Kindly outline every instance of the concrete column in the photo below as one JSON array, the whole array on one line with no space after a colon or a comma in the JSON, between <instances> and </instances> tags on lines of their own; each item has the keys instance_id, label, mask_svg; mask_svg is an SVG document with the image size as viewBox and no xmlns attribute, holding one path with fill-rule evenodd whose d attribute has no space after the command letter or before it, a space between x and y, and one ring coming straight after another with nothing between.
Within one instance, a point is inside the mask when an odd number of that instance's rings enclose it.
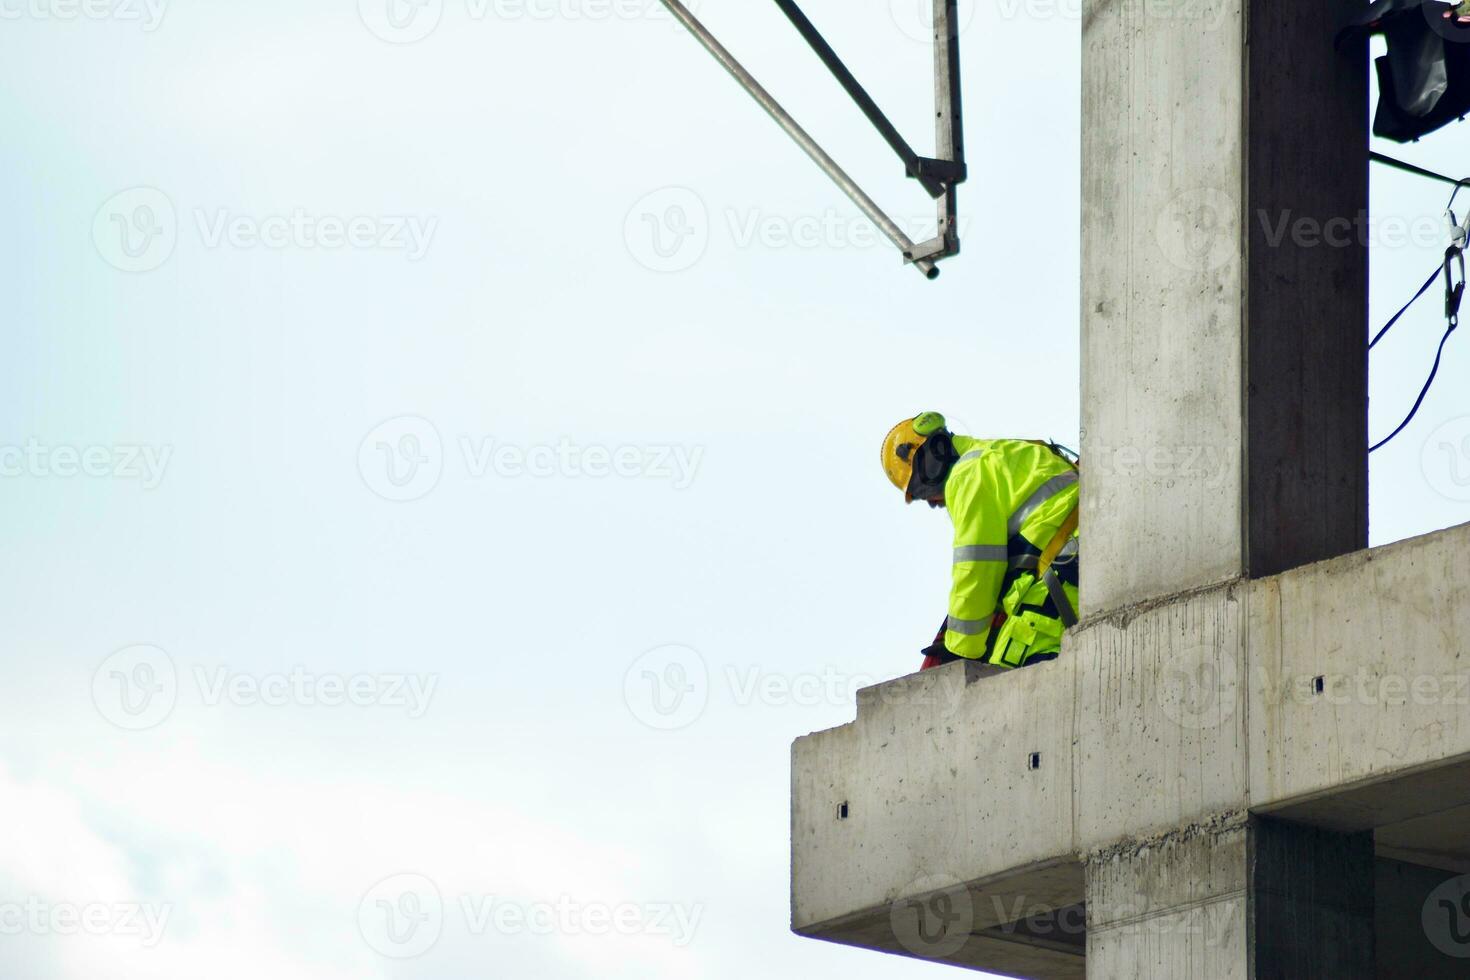
<instances>
[{"instance_id":1,"label":"concrete column","mask_svg":"<svg viewBox=\"0 0 1470 980\"><path fill-rule=\"evenodd\" d=\"M1088 980L1177 980L1196 977L1212 980L1293 980L1314 975L1340 980L1370 980L1374 975L1374 860L1372 834L1338 834L1237 813L1142 841L1130 841L1090 856L1086 866Z\"/></svg>"},{"instance_id":2,"label":"concrete column","mask_svg":"<svg viewBox=\"0 0 1470 980\"><path fill-rule=\"evenodd\" d=\"M1337 980L1371 980L1375 975L1375 858L1372 832L1338 833L1316 827L1254 817L1248 825L1248 903L1250 976L1259 980L1293 980L1308 976L1331 977Z\"/></svg>"},{"instance_id":3,"label":"concrete column","mask_svg":"<svg viewBox=\"0 0 1470 980\"><path fill-rule=\"evenodd\" d=\"M1262 576L1367 546L1366 318L1367 96L1365 55L1344 56L1332 50L1333 0L1220 0L1085 0L1083 52L1082 510L1085 614L1095 613L1243 575Z\"/></svg>"}]
</instances>

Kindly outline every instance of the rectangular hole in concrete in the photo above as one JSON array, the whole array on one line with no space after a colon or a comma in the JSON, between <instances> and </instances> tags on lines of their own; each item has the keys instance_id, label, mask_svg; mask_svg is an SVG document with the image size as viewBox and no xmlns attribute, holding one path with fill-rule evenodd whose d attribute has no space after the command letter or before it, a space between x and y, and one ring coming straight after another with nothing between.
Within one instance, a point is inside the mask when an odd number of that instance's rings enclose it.
<instances>
[{"instance_id":1,"label":"rectangular hole in concrete","mask_svg":"<svg viewBox=\"0 0 1470 980\"><path fill-rule=\"evenodd\" d=\"M838 805L837 810L837 820L846 820L849 815L849 803L845 801Z\"/></svg>"}]
</instances>

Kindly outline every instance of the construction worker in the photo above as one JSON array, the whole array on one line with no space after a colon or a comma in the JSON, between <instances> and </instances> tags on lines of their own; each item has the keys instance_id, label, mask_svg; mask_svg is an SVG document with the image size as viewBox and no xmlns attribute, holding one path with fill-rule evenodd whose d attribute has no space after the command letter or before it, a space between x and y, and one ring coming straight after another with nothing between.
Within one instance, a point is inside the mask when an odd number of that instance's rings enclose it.
<instances>
[{"instance_id":1,"label":"construction worker","mask_svg":"<svg viewBox=\"0 0 1470 980\"><path fill-rule=\"evenodd\" d=\"M985 440L950 433L941 414L928 412L895 425L883 442L882 461L886 475L910 503L917 499L948 510L954 527L952 582L947 617L932 645L924 650L924 669L961 659L982 662L1002 670L1056 658L1064 629L1076 623L1078 604L1077 555L1078 467L1073 457L1053 443L1007 439Z\"/></svg>"}]
</instances>

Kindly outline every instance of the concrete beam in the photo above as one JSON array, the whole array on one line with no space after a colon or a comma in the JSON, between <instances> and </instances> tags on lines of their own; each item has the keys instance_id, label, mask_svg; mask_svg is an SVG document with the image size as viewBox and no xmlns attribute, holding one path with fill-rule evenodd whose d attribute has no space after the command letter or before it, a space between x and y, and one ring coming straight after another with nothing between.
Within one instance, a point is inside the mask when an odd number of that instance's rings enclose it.
<instances>
[{"instance_id":1,"label":"concrete beam","mask_svg":"<svg viewBox=\"0 0 1470 980\"><path fill-rule=\"evenodd\" d=\"M962 662L863 691L855 723L796 740L792 757L793 928L805 935L925 957L933 946L904 941L896 920L911 901L958 888L971 902L966 936L1003 940L1066 956L1053 943L1076 935L1046 925L1046 915L1083 901L1083 858L1124 842L1218 823L1222 815L1254 813L1350 835L1379 828L1380 844L1420 864L1470 863L1463 816L1470 804L1470 652L1470 525L1256 580L1242 580L1089 618L1068 634L1060 660L994 677ZM1002 970L996 946L967 942L932 959Z\"/></svg>"},{"instance_id":2,"label":"concrete beam","mask_svg":"<svg viewBox=\"0 0 1470 980\"><path fill-rule=\"evenodd\" d=\"M1435 784L1449 762L1470 763L1470 590L1470 525L1353 555L1251 584L1251 624L1251 792L1256 807L1322 796L1340 797L1332 823L1356 830L1470 802L1470 779L1439 787L1435 794L1397 792L1391 784L1404 779L1407 785ZM1344 797L1344 787L1361 786L1362 792ZM1329 818L1332 811L1318 807L1319 819Z\"/></svg>"},{"instance_id":3,"label":"concrete beam","mask_svg":"<svg viewBox=\"0 0 1470 980\"><path fill-rule=\"evenodd\" d=\"M886 930L892 911L907 901L960 885L976 887L973 921L979 929L1007 924L1003 914L1020 898L1023 909L1058 908L1081 900L1081 876L1073 834L1073 667L1061 660L1019 672L987 677L975 665L959 663L861 691L856 723L798 739L792 750L792 928L805 934L863 936L874 923ZM857 944L884 947L884 941L864 939Z\"/></svg>"},{"instance_id":4,"label":"concrete beam","mask_svg":"<svg viewBox=\"0 0 1470 980\"><path fill-rule=\"evenodd\" d=\"M961 883L944 873L925 875L892 902L835 920L794 928L798 934L826 941L1007 976L1083 980L1086 972L1086 922L1083 865L1069 861L1048 867L1034 867L989 880Z\"/></svg>"}]
</instances>

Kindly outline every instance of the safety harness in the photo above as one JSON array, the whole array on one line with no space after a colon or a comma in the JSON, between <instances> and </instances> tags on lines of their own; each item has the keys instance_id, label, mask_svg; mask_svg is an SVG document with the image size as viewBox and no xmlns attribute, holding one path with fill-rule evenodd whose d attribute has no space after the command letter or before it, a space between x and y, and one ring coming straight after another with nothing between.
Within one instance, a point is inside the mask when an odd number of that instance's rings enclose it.
<instances>
[{"instance_id":1,"label":"safety harness","mask_svg":"<svg viewBox=\"0 0 1470 980\"><path fill-rule=\"evenodd\" d=\"M1056 654L1025 655L1041 639L1060 641L1062 630L1076 625L1079 617L1056 566L1078 559L1075 537L1079 521L1079 505L1073 504L1039 555L1031 541L1020 547L1016 543L1026 541L1021 528L1037 509L1080 480L1079 456L1061 445L1032 438L1032 444L1046 448L1067 464L1067 470L1043 481L1006 520L1011 545L977 545L956 549L957 561L1007 561L1008 568L1000 588L1001 606L982 623L961 623L947 616L925 652L925 670L958 658L945 647L945 633L974 626L989 632L982 660L1003 667L1019 667L1034 660L1051 660ZM946 431L933 447L927 442L914 459L914 474L907 489L914 498L927 497L930 488L941 489L956 461L983 453L983 449L960 457ZM1055 609L1054 616L1045 609L1045 603L1025 602L1025 597L1039 581ZM1017 592L1016 582L1023 573L1033 574L1033 585ZM1003 648L996 649L1002 632L1006 639ZM926 449L934 452L926 462Z\"/></svg>"},{"instance_id":2,"label":"safety harness","mask_svg":"<svg viewBox=\"0 0 1470 980\"><path fill-rule=\"evenodd\" d=\"M1447 341L1459 327L1459 314L1466 287L1466 266L1464 251L1470 240L1470 212L1463 221L1458 220L1453 209L1455 198L1465 181L1458 182L1445 212L1451 240L1444 254L1442 266L1446 328L1441 338L1428 377L1408 414L1390 434L1369 447L1369 453L1375 452L1398 436L1415 418L1436 378ZM1441 268L1436 268L1412 298L1370 340L1368 347L1370 353L1416 301L1424 295L1441 275Z\"/></svg>"},{"instance_id":3,"label":"safety harness","mask_svg":"<svg viewBox=\"0 0 1470 980\"><path fill-rule=\"evenodd\" d=\"M1078 616L1052 566L1079 528L1080 494L1078 503L1073 506L1064 519L1051 540L1042 551L1037 568L1037 576L1044 583L1064 625L1069 628L1077 623ZM1073 473L1081 474L1078 459L1056 443L1044 443L1060 458L1067 462Z\"/></svg>"},{"instance_id":4,"label":"safety harness","mask_svg":"<svg viewBox=\"0 0 1470 980\"><path fill-rule=\"evenodd\" d=\"M1002 607L994 618L985 657L989 662L1020 667L1020 661L1015 658L1016 650L1032 646L1043 637L1060 638L1061 630L1076 625L1078 617L1056 568L1059 559L1076 560L1076 550L1066 553L1079 525L1079 508L1075 504L1065 516L1054 534L1039 555L1023 554L1011 558L1010 568L1001 586ZM1020 527L1033 510L1079 479L1080 469L1076 455L1056 443L1034 440L1034 444L1044 446L1068 464L1069 471L1046 481L1010 519L1013 540L1020 536ZM1029 572L1044 585L1047 595L1056 611L1056 618L1049 617L1036 606L1021 606L1022 596L1013 588L1020 575ZM1006 649L995 649L1003 628L1009 623Z\"/></svg>"}]
</instances>

